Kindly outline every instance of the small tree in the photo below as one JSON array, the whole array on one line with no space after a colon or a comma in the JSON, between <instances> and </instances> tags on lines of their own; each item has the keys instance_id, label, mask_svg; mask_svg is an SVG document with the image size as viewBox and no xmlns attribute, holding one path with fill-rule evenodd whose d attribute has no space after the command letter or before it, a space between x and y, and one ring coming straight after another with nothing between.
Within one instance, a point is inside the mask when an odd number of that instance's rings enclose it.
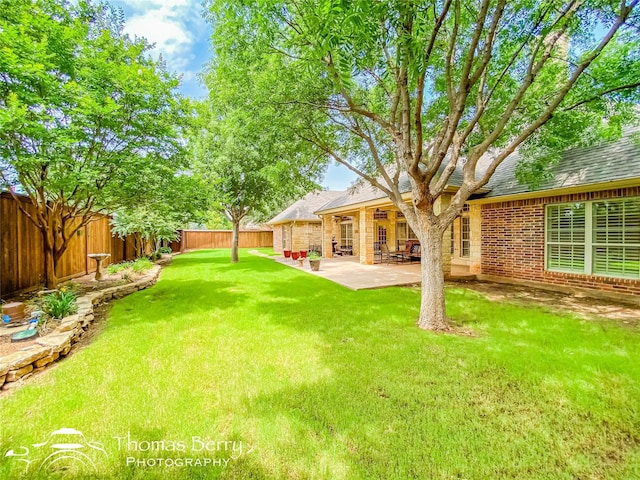
<instances>
[{"instance_id":1,"label":"small tree","mask_svg":"<svg viewBox=\"0 0 640 480\"><path fill-rule=\"evenodd\" d=\"M209 90L209 98L199 106L191 141L198 172L210 186L212 203L217 210L223 212L232 223L232 263L238 262L238 241L241 221L248 216L263 218L288 201L318 187L317 181L326 165L327 157L325 153L298 135L295 129L308 120L308 114L303 111L283 111L270 103L273 69L259 63L259 58L251 57L251 44L240 42L236 50L246 69L228 69L220 67L224 51L215 57L202 76ZM289 81L296 81L291 75Z\"/></svg>"},{"instance_id":2,"label":"small tree","mask_svg":"<svg viewBox=\"0 0 640 480\"><path fill-rule=\"evenodd\" d=\"M128 236L132 236L135 241L135 254L138 258L143 256L148 250L150 245L153 252L157 252L163 241L174 241L179 239L179 234L178 230L182 225L168 218L157 210L144 206L130 209L124 209L118 212L112 219L112 232L124 239Z\"/></svg>"},{"instance_id":3,"label":"small tree","mask_svg":"<svg viewBox=\"0 0 640 480\"><path fill-rule=\"evenodd\" d=\"M175 91L179 81L148 56L149 45L142 39L133 40L122 33L122 13L103 4L80 2L76 5L60 0L39 0L31 2L9 0L3 2L0 14L0 79L0 156L1 178L12 185L19 184L36 208L35 215L21 209L42 233L47 287L55 287L57 282L56 266L76 232L85 226L99 213L108 213L121 206L141 201L165 179L172 176L184 161L178 133L187 109Z\"/></svg>"},{"instance_id":4,"label":"small tree","mask_svg":"<svg viewBox=\"0 0 640 480\"><path fill-rule=\"evenodd\" d=\"M313 180L317 173L305 174L306 169L295 170L295 175L285 171L291 166L288 162L265 155L260 146L261 140L254 129L242 120L228 116L221 120L217 119L209 112L201 115L200 120L204 122L194 138L193 142L196 159L197 171L210 186L210 196L213 208L225 214L232 226L232 241L231 262L237 264L240 224L248 216L262 216L291 197L318 186Z\"/></svg>"},{"instance_id":5,"label":"small tree","mask_svg":"<svg viewBox=\"0 0 640 480\"><path fill-rule=\"evenodd\" d=\"M293 104L324 115L322 121L303 125L298 134L384 192L403 214L422 244L422 292L419 326L426 329L447 330L441 251L443 236L470 196L486 185L503 160L518 149L532 162L520 169L523 177L534 178L566 148L621 134L620 126L632 120L637 111L640 74L637 1L567 1L445 0L432 2L352 0L226 2L214 0L210 9L219 59L227 70L247 68L238 44L264 45L263 55L281 60L260 60L260 65L284 66L297 72L299 87L291 88L284 71L272 75L272 102L284 109ZM444 198L451 175L459 168L464 178L456 194L437 211L435 203ZM412 204L405 204L400 189L402 174L410 180Z\"/></svg>"},{"instance_id":6,"label":"small tree","mask_svg":"<svg viewBox=\"0 0 640 480\"><path fill-rule=\"evenodd\" d=\"M147 198L144 202L121 208L116 212L112 220L112 232L124 239L128 236L135 238L136 256L141 257L151 248L154 253L158 252L161 246L167 242L177 241L180 237L179 230L185 228L189 222L202 220L209 206L207 195L208 191L196 176L182 174L169 179L159 188L155 189L155 198Z\"/></svg>"}]
</instances>

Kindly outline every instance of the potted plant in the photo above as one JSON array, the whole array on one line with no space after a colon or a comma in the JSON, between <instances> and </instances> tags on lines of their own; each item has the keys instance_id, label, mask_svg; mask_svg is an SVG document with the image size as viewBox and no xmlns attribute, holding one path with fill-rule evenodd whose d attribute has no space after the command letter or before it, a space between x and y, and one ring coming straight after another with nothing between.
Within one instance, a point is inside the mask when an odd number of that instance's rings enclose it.
<instances>
[{"instance_id":1,"label":"potted plant","mask_svg":"<svg viewBox=\"0 0 640 480\"><path fill-rule=\"evenodd\" d=\"M314 271L319 271L321 257L318 253L314 252L312 252L307 257L309 261L311 270Z\"/></svg>"}]
</instances>

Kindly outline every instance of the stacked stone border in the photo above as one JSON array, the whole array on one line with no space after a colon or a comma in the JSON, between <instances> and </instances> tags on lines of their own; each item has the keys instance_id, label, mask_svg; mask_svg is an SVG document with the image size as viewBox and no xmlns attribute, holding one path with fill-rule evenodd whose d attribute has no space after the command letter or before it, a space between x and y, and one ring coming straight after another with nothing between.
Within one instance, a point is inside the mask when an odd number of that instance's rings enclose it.
<instances>
[{"instance_id":1,"label":"stacked stone border","mask_svg":"<svg viewBox=\"0 0 640 480\"><path fill-rule=\"evenodd\" d=\"M22 385L33 373L41 371L69 354L73 345L78 342L94 319L94 306L113 299L119 299L136 291L145 289L155 284L159 276L161 269L161 265L154 265L151 270L142 277L134 282L124 285L107 288L103 290L89 293L77 299L77 313L63 318L55 330L43 337L37 339L35 343L26 349L11 354L0 359L0 385L4 391Z\"/></svg>"}]
</instances>

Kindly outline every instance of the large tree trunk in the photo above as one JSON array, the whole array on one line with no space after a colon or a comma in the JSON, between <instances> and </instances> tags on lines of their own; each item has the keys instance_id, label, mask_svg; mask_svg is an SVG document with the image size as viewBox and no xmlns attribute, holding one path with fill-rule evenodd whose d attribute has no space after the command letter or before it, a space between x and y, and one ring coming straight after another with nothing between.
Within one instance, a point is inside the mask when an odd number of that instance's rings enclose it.
<instances>
[{"instance_id":1,"label":"large tree trunk","mask_svg":"<svg viewBox=\"0 0 640 480\"><path fill-rule=\"evenodd\" d=\"M240 221L233 218L232 223L232 244L231 259L232 263L238 263L239 259L238 258L239 235Z\"/></svg>"},{"instance_id":2,"label":"large tree trunk","mask_svg":"<svg viewBox=\"0 0 640 480\"><path fill-rule=\"evenodd\" d=\"M446 319L444 275L442 258L443 234L436 228L427 226L421 234L421 274L422 278L421 303L418 325L423 329L437 331L449 330Z\"/></svg>"}]
</instances>

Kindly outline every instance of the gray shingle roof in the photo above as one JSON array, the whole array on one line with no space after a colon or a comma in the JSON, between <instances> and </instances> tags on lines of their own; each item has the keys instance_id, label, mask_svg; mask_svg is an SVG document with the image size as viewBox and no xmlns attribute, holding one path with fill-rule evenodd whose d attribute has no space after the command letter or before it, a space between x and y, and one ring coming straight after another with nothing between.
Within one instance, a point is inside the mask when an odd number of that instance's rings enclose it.
<instances>
[{"instance_id":1,"label":"gray shingle roof","mask_svg":"<svg viewBox=\"0 0 640 480\"><path fill-rule=\"evenodd\" d=\"M486 187L488 193L475 196L475 198L486 198L520 194L535 191L552 190L619 180L640 178L640 143L638 139L640 128L626 130L624 137L619 140L588 147L571 149L563 153L561 160L553 169L551 178L543 182L535 189L530 189L527 185L519 183L515 176L516 167L521 158L517 153L510 156L501 164ZM384 193L366 182L362 181L345 192L333 192L339 194L332 200L314 211L324 211L386 198ZM462 182L462 173L460 165L450 179L449 186L458 187ZM410 192L410 183L406 173L402 173L399 180L401 193ZM488 165L490 158L483 158L479 165L479 170Z\"/></svg>"},{"instance_id":2,"label":"gray shingle roof","mask_svg":"<svg viewBox=\"0 0 640 480\"><path fill-rule=\"evenodd\" d=\"M293 221L320 221L320 217L314 213L327 203L339 196L343 195L345 192L337 191L316 191L308 194L277 215L267 223L272 224L286 223Z\"/></svg>"},{"instance_id":3,"label":"gray shingle roof","mask_svg":"<svg viewBox=\"0 0 640 480\"><path fill-rule=\"evenodd\" d=\"M342 194L343 195L328 203L322 207L321 211L328 210L345 206L354 205L378 199L383 199L388 198L386 194L377 188L365 181L361 181ZM399 178L399 189L401 193L406 193L411 191L411 185L408 177L406 173L402 172ZM462 173L461 169L457 169L452 175L450 179L448 185L456 187L461 185L462 179Z\"/></svg>"},{"instance_id":4,"label":"gray shingle roof","mask_svg":"<svg viewBox=\"0 0 640 480\"><path fill-rule=\"evenodd\" d=\"M492 190L482 198L521 194L536 191L553 190L621 180L640 178L640 144L637 137L640 129L634 129L627 132L625 136L617 141L608 142L588 147L572 149L564 152L558 164L553 167L550 179L543 182L537 188L531 189L528 185L519 183L515 176L516 167L521 158L518 154L514 154L507 158L497 169L487 186Z\"/></svg>"},{"instance_id":5,"label":"gray shingle roof","mask_svg":"<svg viewBox=\"0 0 640 480\"><path fill-rule=\"evenodd\" d=\"M386 194L377 188L365 181L360 181L345 192L341 192L341 195L326 204L319 210L323 211L350 205L353 205L381 198L387 198ZM399 180L401 192L410 191L410 185L406 174L402 174Z\"/></svg>"}]
</instances>

